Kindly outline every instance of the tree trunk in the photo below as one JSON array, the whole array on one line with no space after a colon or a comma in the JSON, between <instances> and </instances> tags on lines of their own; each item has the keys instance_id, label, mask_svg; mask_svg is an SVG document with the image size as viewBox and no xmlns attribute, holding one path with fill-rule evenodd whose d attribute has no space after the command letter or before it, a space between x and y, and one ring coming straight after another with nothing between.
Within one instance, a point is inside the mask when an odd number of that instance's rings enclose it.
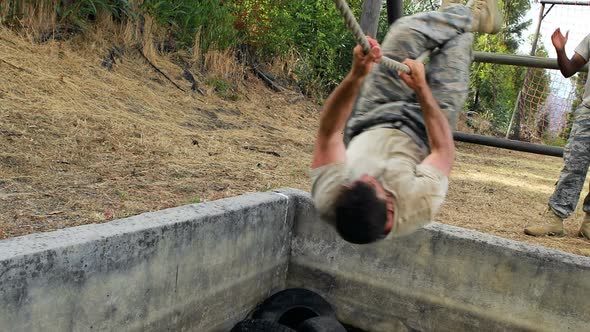
<instances>
[{"instance_id":1,"label":"tree trunk","mask_svg":"<svg viewBox=\"0 0 590 332\"><path fill-rule=\"evenodd\" d=\"M520 131L521 127L521 114L520 109L521 111L521 105L520 100L517 100L518 105L515 111L516 112L515 117L515 121L513 129L513 134L511 138L511 139L515 140L519 140L521 139L521 135Z\"/></svg>"},{"instance_id":2,"label":"tree trunk","mask_svg":"<svg viewBox=\"0 0 590 332\"><path fill-rule=\"evenodd\" d=\"M364 2L362 14L360 23L361 27L365 34L375 38L377 33L378 27L382 0L365 0Z\"/></svg>"},{"instance_id":3,"label":"tree trunk","mask_svg":"<svg viewBox=\"0 0 590 332\"><path fill-rule=\"evenodd\" d=\"M473 99L473 103L470 110L472 112L477 112L479 107L479 87L477 86L475 90L474 98Z\"/></svg>"}]
</instances>

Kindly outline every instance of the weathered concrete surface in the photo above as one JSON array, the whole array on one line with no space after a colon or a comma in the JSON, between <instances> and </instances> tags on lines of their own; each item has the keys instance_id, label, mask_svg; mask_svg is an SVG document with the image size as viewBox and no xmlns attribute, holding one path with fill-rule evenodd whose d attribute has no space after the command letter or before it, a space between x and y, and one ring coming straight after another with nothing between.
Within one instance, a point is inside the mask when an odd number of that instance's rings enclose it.
<instances>
[{"instance_id":1,"label":"weathered concrete surface","mask_svg":"<svg viewBox=\"0 0 590 332\"><path fill-rule=\"evenodd\" d=\"M226 331L248 313L257 303L285 286L294 204L286 195L272 193L260 193L219 201L165 210L100 225L91 225L0 241L0 331Z\"/></svg>"},{"instance_id":2,"label":"weathered concrete surface","mask_svg":"<svg viewBox=\"0 0 590 332\"><path fill-rule=\"evenodd\" d=\"M339 239L335 231L317 220L311 201L306 194L295 194L298 208L295 218L295 232L288 275L288 287L305 287L324 295L337 309L339 318L344 322L372 331L534 331L590 331L590 259L517 242L442 224L432 224L408 237L383 241L365 246L351 245Z\"/></svg>"},{"instance_id":3,"label":"weathered concrete surface","mask_svg":"<svg viewBox=\"0 0 590 332\"><path fill-rule=\"evenodd\" d=\"M445 225L433 224L409 237L366 246L351 245L340 240L332 229L318 221L309 194L287 188L274 193L259 193L208 203L166 210L99 225L91 225L0 241L0 331L226 331L269 295L286 287L303 287L320 292L335 306L341 321L372 331L587 331L590 320L590 259L549 250Z\"/></svg>"}]
</instances>

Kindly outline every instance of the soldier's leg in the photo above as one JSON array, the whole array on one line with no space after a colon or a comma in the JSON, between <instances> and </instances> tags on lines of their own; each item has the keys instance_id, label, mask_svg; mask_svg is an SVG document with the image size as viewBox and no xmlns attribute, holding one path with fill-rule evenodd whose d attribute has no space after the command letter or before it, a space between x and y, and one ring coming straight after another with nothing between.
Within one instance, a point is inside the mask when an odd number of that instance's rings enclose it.
<instances>
[{"instance_id":1,"label":"soldier's leg","mask_svg":"<svg viewBox=\"0 0 590 332\"><path fill-rule=\"evenodd\" d=\"M443 47L447 42L464 33L470 28L471 20L470 8L458 5L446 8L442 11L421 13L399 19L391 27L382 44L383 54L388 57L400 62L408 58L414 59L427 50L431 50L437 47ZM413 91L402 82L397 72L382 66L378 65L366 79L360 94L352 117L359 116L382 104L398 101L414 100Z\"/></svg>"},{"instance_id":2,"label":"soldier's leg","mask_svg":"<svg viewBox=\"0 0 590 332\"><path fill-rule=\"evenodd\" d=\"M590 109L583 107L579 107L576 111L575 118L571 133L564 151L564 166L562 170L554 192L549 200L549 205L555 214L562 218L568 218L575 209L584 183L590 162ZM584 211L590 211L585 201Z\"/></svg>"},{"instance_id":3,"label":"soldier's leg","mask_svg":"<svg viewBox=\"0 0 590 332\"><path fill-rule=\"evenodd\" d=\"M456 129L458 120L468 94L472 53L473 33L464 33L446 42L440 49L440 51L433 54L427 68L427 79L434 96L447 118L452 129Z\"/></svg>"}]
</instances>

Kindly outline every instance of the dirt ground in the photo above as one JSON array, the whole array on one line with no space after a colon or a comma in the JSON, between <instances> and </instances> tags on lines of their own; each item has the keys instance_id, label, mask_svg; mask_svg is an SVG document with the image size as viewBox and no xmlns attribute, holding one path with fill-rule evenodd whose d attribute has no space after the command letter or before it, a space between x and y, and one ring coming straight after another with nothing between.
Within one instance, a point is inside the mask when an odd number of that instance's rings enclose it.
<instances>
[{"instance_id":1,"label":"dirt ground","mask_svg":"<svg viewBox=\"0 0 590 332\"><path fill-rule=\"evenodd\" d=\"M207 73L198 77L207 95L181 91L159 74L138 54L130 52L109 71L100 66L107 48L82 40L38 45L5 29L0 29L0 239L84 224L98 223L160 209L282 187L293 187L309 191L308 169L320 107L293 91L272 92L249 71L227 62L211 62ZM437 219L441 222L590 257L590 242L575 237L582 214L579 210L567 225L568 236L559 239L526 237L522 232L524 226L541 218L561 165L561 159L458 143L458 159L452 178L448 198ZM190 83L183 79L181 69L164 58L152 58L153 62L185 90L190 90ZM235 82L229 92L212 83L204 84L210 77Z\"/></svg>"},{"instance_id":2,"label":"dirt ground","mask_svg":"<svg viewBox=\"0 0 590 332\"><path fill-rule=\"evenodd\" d=\"M581 207L583 197L587 194L588 182L585 186L575 214L565 221L567 236L561 238L547 237L527 237L523 232L524 226L543 220L547 207L547 201L552 192L562 166L562 158L552 157L463 143L459 143L456 165L451 176L449 194L437 218L440 222L471 229L505 238L544 246L580 255L590 256L590 241L577 237L580 224L584 214Z\"/></svg>"}]
</instances>

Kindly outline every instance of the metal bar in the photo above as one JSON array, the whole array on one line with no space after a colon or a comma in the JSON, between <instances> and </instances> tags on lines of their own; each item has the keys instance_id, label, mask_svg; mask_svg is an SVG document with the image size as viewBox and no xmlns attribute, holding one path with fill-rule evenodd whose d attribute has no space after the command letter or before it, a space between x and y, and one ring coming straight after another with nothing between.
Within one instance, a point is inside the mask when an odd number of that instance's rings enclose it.
<instances>
[{"instance_id":1,"label":"metal bar","mask_svg":"<svg viewBox=\"0 0 590 332\"><path fill-rule=\"evenodd\" d=\"M453 133L454 140L464 142L495 147L512 150L533 153L543 155L559 157L563 157L563 148L559 147L545 145L514 140L504 139L488 136L458 132Z\"/></svg>"},{"instance_id":2,"label":"metal bar","mask_svg":"<svg viewBox=\"0 0 590 332\"><path fill-rule=\"evenodd\" d=\"M475 62L491 63L496 64L541 68L552 69L558 70L559 68L556 58L546 58L531 56L521 55L505 54L485 52L473 52ZM588 63L579 70L579 72L588 72Z\"/></svg>"},{"instance_id":3,"label":"metal bar","mask_svg":"<svg viewBox=\"0 0 590 332\"><path fill-rule=\"evenodd\" d=\"M387 0L387 9L388 21L389 25L392 25L395 21L403 16L403 0Z\"/></svg>"},{"instance_id":4,"label":"metal bar","mask_svg":"<svg viewBox=\"0 0 590 332\"><path fill-rule=\"evenodd\" d=\"M551 10L552 9L553 9L555 5L551 5L547 11L543 14L542 13L541 19L543 19L548 15ZM545 4L542 4L542 8L544 8Z\"/></svg>"},{"instance_id":5,"label":"metal bar","mask_svg":"<svg viewBox=\"0 0 590 332\"><path fill-rule=\"evenodd\" d=\"M590 1L569 1L549 0L542 0L541 3L542 4L562 5L567 5L586 6L590 6Z\"/></svg>"},{"instance_id":6,"label":"metal bar","mask_svg":"<svg viewBox=\"0 0 590 332\"><path fill-rule=\"evenodd\" d=\"M533 56L534 56L536 51L538 40L539 37L541 24L544 17L544 12L545 4L542 4L540 10L538 22L536 29L535 36L534 40L532 44L532 48L530 54L528 55Z\"/></svg>"}]
</instances>

